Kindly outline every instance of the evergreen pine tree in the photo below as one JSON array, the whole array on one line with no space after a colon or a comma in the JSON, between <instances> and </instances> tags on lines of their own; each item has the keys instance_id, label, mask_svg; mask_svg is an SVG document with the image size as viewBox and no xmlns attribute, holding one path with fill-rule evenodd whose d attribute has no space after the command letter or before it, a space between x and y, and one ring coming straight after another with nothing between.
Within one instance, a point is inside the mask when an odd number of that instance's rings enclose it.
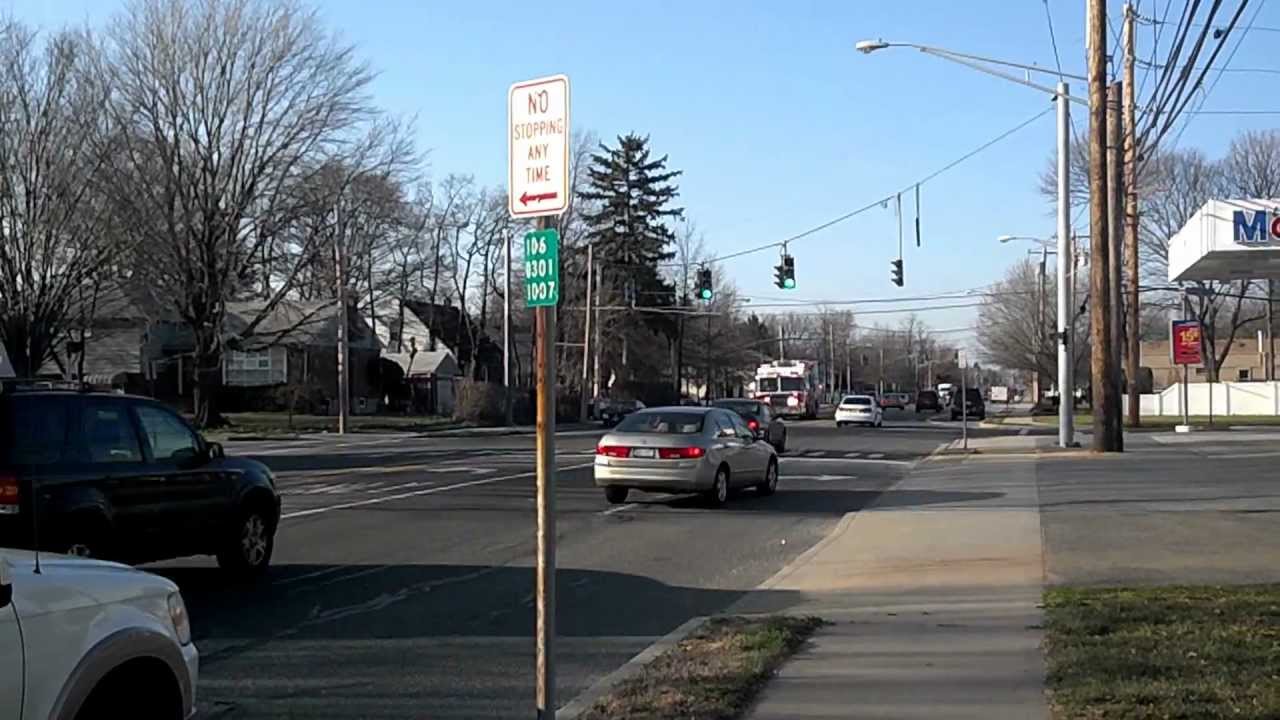
<instances>
[{"instance_id":1,"label":"evergreen pine tree","mask_svg":"<svg viewBox=\"0 0 1280 720\"><path fill-rule=\"evenodd\" d=\"M592 202L592 210L584 214L588 240L594 244L594 255L609 295L601 301L610 305L633 305L637 308L667 307L675 304L675 288L662 274L659 265L673 258L674 231L666 223L683 216L683 209L670 206L679 193L673 180L682 173L667 169L667 156L652 159L648 138L631 134L619 137L615 149L601 143L599 153L593 155L588 169L589 187L579 196ZM626 337L631 346L625 370L617 374L623 378L639 376L657 377L670 368L660 363L667 356L644 346L647 340L651 346L655 333L673 338L677 327L670 315L632 310L609 313L607 327L614 338Z\"/></svg>"}]
</instances>

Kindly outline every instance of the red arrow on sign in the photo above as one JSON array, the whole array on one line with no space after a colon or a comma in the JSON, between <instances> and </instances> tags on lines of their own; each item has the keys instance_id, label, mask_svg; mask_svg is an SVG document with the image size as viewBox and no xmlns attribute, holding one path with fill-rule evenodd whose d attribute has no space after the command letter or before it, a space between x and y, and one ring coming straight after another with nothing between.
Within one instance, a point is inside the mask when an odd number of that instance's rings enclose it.
<instances>
[{"instance_id":1,"label":"red arrow on sign","mask_svg":"<svg viewBox=\"0 0 1280 720\"><path fill-rule=\"evenodd\" d=\"M526 192L523 192L520 198L522 205L527 205L531 202L538 202L548 200L555 200L558 196L558 192L553 192L543 193L531 195Z\"/></svg>"}]
</instances>

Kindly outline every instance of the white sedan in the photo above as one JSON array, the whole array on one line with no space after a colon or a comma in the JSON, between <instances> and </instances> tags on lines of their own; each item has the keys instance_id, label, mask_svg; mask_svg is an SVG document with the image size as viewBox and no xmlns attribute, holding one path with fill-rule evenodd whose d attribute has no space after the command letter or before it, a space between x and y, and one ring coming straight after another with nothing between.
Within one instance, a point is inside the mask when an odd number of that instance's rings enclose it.
<instances>
[{"instance_id":1,"label":"white sedan","mask_svg":"<svg viewBox=\"0 0 1280 720\"><path fill-rule=\"evenodd\" d=\"M33 553L0 547L0 718L134 718L152 720L183 720L193 714L198 662L185 607L177 587L167 579L114 563L42 553L38 561Z\"/></svg>"},{"instance_id":2,"label":"white sedan","mask_svg":"<svg viewBox=\"0 0 1280 720\"><path fill-rule=\"evenodd\" d=\"M837 408L835 414L836 427L842 427L852 424L859 424L879 428L883 423L883 410L871 395L848 395L843 398Z\"/></svg>"}]
</instances>

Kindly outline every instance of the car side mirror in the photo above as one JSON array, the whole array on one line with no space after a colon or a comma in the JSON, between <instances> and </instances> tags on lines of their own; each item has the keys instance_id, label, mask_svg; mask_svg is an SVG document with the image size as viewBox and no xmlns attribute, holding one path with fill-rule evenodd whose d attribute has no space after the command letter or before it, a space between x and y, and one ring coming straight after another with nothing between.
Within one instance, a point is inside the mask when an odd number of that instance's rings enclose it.
<instances>
[{"instance_id":1,"label":"car side mirror","mask_svg":"<svg viewBox=\"0 0 1280 720\"><path fill-rule=\"evenodd\" d=\"M222 445L217 442L211 442L207 444L207 449L206 453L210 460L225 458L225 451Z\"/></svg>"},{"instance_id":2,"label":"car side mirror","mask_svg":"<svg viewBox=\"0 0 1280 720\"><path fill-rule=\"evenodd\" d=\"M6 560L0 559L0 608L8 607L12 600L13 595L12 576L12 571Z\"/></svg>"}]
</instances>

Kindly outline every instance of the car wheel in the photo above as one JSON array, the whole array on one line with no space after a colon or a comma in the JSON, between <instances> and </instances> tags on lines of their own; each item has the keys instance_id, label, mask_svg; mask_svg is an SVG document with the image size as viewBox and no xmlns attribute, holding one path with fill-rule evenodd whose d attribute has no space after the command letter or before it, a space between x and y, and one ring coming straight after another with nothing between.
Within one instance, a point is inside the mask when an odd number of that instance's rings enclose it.
<instances>
[{"instance_id":1,"label":"car wheel","mask_svg":"<svg viewBox=\"0 0 1280 720\"><path fill-rule=\"evenodd\" d=\"M76 557L101 559L109 557L107 549L109 531L106 522L95 516L71 516L67 531L60 534L61 538L55 546L55 552Z\"/></svg>"},{"instance_id":2,"label":"car wheel","mask_svg":"<svg viewBox=\"0 0 1280 720\"><path fill-rule=\"evenodd\" d=\"M713 507L721 507L727 502L729 494L729 470L727 466L722 465L717 469L712 488L707 493L707 498Z\"/></svg>"},{"instance_id":3,"label":"car wheel","mask_svg":"<svg viewBox=\"0 0 1280 720\"><path fill-rule=\"evenodd\" d=\"M604 491L606 500L613 505L625 503L629 494L629 489L625 487L611 486L607 486Z\"/></svg>"},{"instance_id":4,"label":"car wheel","mask_svg":"<svg viewBox=\"0 0 1280 720\"><path fill-rule=\"evenodd\" d=\"M844 424L846 423L839 421L836 422L836 427L838 428L842 428L846 425Z\"/></svg>"},{"instance_id":5,"label":"car wheel","mask_svg":"<svg viewBox=\"0 0 1280 720\"><path fill-rule=\"evenodd\" d=\"M786 452L787 437L787 433L784 431L782 435L781 441L775 446L775 450L778 454L782 454Z\"/></svg>"},{"instance_id":6,"label":"car wheel","mask_svg":"<svg viewBox=\"0 0 1280 720\"><path fill-rule=\"evenodd\" d=\"M766 472L764 481L757 486L757 490L760 495L769 496L775 493L777 488L779 471L776 460L770 459Z\"/></svg>"},{"instance_id":7,"label":"car wheel","mask_svg":"<svg viewBox=\"0 0 1280 720\"><path fill-rule=\"evenodd\" d=\"M274 528L267 513L259 507L250 506L242 510L225 545L217 555L218 565L226 571L238 576L253 577L263 574L269 565L274 546Z\"/></svg>"}]
</instances>

